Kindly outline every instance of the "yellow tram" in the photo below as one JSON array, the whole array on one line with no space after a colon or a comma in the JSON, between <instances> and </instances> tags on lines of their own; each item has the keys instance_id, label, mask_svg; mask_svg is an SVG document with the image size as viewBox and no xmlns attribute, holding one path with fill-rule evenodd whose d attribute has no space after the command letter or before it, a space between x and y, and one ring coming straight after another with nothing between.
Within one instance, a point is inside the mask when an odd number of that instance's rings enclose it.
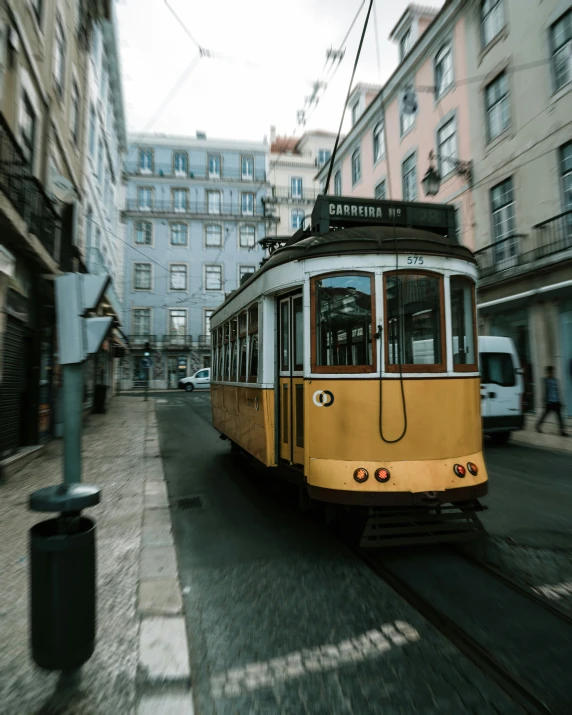
<instances>
[{"instance_id":1,"label":"yellow tram","mask_svg":"<svg viewBox=\"0 0 572 715\"><path fill-rule=\"evenodd\" d=\"M452 504L472 508L487 491L487 475L482 448L475 300L476 264L472 253L456 240L454 207L443 205L319 196L312 212L311 227L283 240L261 267L235 290L212 316L212 423L221 434L258 461L299 483L303 494L323 502L352 505L419 507Z\"/></svg>"}]
</instances>

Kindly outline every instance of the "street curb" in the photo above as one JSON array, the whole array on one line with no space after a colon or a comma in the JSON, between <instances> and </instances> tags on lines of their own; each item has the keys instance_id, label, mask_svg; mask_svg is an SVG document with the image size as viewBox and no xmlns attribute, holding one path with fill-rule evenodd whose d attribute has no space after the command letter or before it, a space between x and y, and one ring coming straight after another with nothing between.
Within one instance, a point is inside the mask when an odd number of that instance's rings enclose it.
<instances>
[{"instance_id":1,"label":"street curb","mask_svg":"<svg viewBox=\"0 0 572 715\"><path fill-rule=\"evenodd\" d=\"M172 533L172 526L165 478L160 451L155 403L152 399L147 410L144 440L144 461L145 465L144 498L139 566L138 612L140 621L139 640L138 680L143 692L138 710L139 715L163 711L179 715L192 715L193 709L190 689L191 679L188 640L176 551Z\"/></svg>"}]
</instances>

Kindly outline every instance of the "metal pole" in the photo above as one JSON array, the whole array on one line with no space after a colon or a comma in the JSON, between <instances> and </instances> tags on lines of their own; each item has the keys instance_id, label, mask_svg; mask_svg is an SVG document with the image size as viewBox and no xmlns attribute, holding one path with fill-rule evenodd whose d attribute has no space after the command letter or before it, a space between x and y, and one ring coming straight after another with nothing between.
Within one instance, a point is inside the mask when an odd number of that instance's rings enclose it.
<instances>
[{"instance_id":1,"label":"metal pole","mask_svg":"<svg viewBox=\"0 0 572 715\"><path fill-rule=\"evenodd\" d=\"M63 385L62 393L63 415L64 468L64 484L78 484L81 480L81 449L82 427L83 393L83 363L74 363L62 365Z\"/></svg>"}]
</instances>

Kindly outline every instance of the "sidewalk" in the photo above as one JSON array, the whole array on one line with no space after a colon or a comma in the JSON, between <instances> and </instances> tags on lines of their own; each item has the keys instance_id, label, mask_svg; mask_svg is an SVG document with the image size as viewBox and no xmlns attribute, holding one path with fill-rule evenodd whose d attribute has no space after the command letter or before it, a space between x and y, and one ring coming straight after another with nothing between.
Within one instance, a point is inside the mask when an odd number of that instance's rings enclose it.
<instances>
[{"instance_id":1,"label":"sidewalk","mask_svg":"<svg viewBox=\"0 0 572 715\"><path fill-rule=\"evenodd\" d=\"M550 415L544 422L541 428L543 433L538 433L535 428L535 424L539 418L538 415L530 414L525 415L525 428L521 431L512 432L510 441L515 444L553 451L567 453L572 453L572 419L565 420L565 429L571 435L568 437L561 436L557 420L554 415Z\"/></svg>"},{"instance_id":2,"label":"sidewalk","mask_svg":"<svg viewBox=\"0 0 572 715\"><path fill-rule=\"evenodd\" d=\"M84 431L82 481L102 488L102 503L88 512L97 521L98 569L97 643L95 653L82 669L81 681L75 692L58 690L58 674L39 670L31 660L28 640L29 614L28 529L48 516L29 512L27 499L32 491L61 481L62 441L50 442L43 454L0 485L0 521L2 528L0 563L2 598L0 609L0 709L3 715L105 715L192 714L188 649L176 555L171 534L171 521L158 442L154 401L116 397L106 415L93 415Z\"/></svg>"}]
</instances>

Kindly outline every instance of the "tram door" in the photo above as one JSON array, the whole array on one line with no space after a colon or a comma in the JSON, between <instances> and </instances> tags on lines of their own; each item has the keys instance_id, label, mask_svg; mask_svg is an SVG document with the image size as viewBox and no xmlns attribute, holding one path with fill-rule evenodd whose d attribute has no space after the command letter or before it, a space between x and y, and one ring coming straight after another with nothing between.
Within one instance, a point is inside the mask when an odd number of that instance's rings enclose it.
<instances>
[{"instance_id":1,"label":"tram door","mask_svg":"<svg viewBox=\"0 0 572 715\"><path fill-rule=\"evenodd\" d=\"M280 458L292 464L304 465L304 392L303 369L304 341L303 318L303 302L301 293L279 300L279 324L280 328L279 353L279 374L280 438Z\"/></svg>"}]
</instances>

